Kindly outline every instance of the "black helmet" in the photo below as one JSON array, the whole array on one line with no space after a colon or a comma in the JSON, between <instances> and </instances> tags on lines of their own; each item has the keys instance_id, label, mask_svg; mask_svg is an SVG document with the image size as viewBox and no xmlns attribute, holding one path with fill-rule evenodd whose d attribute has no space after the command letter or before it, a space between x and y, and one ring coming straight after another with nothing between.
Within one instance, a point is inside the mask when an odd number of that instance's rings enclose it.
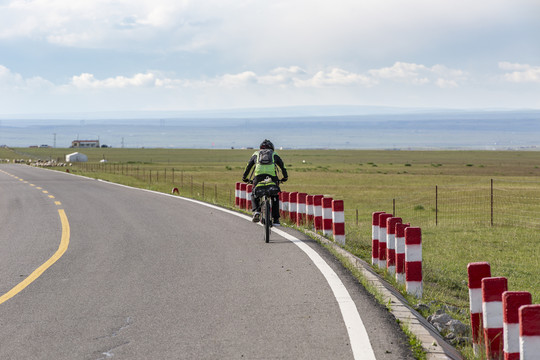
<instances>
[{"instance_id":1,"label":"black helmet","mask_svg":"<svg viewBox=\"0 0 540 360\"><path fill-rule=\"evenodd\" d=\"M266 139L260 144L260 149L269 149L274 150L274 146L272 142L270 140Z\"/></svg>"}]
</instances>

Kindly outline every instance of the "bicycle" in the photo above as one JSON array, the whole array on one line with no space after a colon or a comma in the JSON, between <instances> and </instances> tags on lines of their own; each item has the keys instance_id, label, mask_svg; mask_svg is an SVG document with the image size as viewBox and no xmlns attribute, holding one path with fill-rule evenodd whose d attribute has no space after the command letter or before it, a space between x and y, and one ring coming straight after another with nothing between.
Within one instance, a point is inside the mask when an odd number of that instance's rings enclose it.
<instances>
[{"instance_id":1,"label":"bicycle","mask_svg":"<svg viewBox=\"0 0 540 360\"><path fill-rule=\"evenodd\" d=\"M269 243L271 229L273 226L272 208L271 206L273 197L278 196L279 192L279 188L277 185L282 181L278 181L274 186L274 184L268 185L274 181L269 177L267 177L262 181L258 183L264 186L258 186L253 190L258 192L256 196L260 198L261 216L261 223L264 229L264 239L266 243Z\"/></svg>"}]
</instances>

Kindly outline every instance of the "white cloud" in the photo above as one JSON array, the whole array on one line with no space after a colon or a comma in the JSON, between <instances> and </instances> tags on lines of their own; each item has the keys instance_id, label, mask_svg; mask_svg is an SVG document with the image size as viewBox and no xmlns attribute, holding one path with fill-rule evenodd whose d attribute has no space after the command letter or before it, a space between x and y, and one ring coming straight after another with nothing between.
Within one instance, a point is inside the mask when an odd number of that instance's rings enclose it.
<instances>
[{"instance_id":1,"label":"white cloud","mask_svg":"<svg viewBox=\"0 0 540 360\"><path fill-rule=\"evenodd\" d=\"M435 82L436 85L441 88L455 88L459 87L458 83L454 80L450 80L441 78L438 78Z\"/></svg>"},{"instance_id":2,"label":"white cloud","mask_svg":"<svg viewBox=\"0 0 540 360\"><path fill-rule=\"evenodd\" d=\"M500 62L499 67L500 69L513 72L504 74L503 76L506 81L517 83L540 83L540 66L532 66L528 64L523 64L504 62Z\"/></svg>"},{"instance_id":3,"label":"white cloud","mask_svg":"<svg viewBox=\"0 0 540 360\"><path fill-rule=\"evenodd\" d=\"M278 67L266 73L261 74L251 71L218 75L212 78L180 78L158 71L150 71L129 76L121 75L100 79L91 73L83 73L71 77L69 83L55 85L50 81L40 77L24 78L19 74L11 72L7 67L0 65L0 86L7 88L27 89L50 88L63 88L70 87L74 89L117 89L140 88L182 88L186 89L215 88L243 88L247 87L272 88L286 88L297 89L335 87L352 88L356 87L363 88L381 87L396 82L407 85L433 85L443 88L450 88L459 86L467 81L468 74L460 70L451 69L441 65L437 65L430 67L420 64L397 62L392 66L378 69L372 69L364 73L357 73L336 67L310 72L298 66ZM529 68L529 72L538 72L538 68Z\"/></svg>"},{"instance_id":4,"label":"white cloud","mask_svg":"<svg viewBox=\"0 0 540 360\"><path fill-rule=\"evenodd\" d=\"M250 71L246 71L238 74L227 74L220 76L214 84L217 85L227 87L233 87L244 86L258 83L257 82L257 76L254 72Z\"/></svg>"},{"instance_id":5,"label":"white cloud","mask_svg":"<svg viewBox=\"0 0 540 360\"><path fill-rule=\"evenodd\" d=\"M306 80L297 82L297 86L308 87L315 87L338 86L352 86L356 85L363 86L371 86L375 84L375 81L369 77L364 75L351 72L338 68L333 68L328 71L319 71L310 78Z\"/></svg>"},{"instance_id":6,"label":"white cloud","mask_svg":"<svg viewBox=\"0 0 540 360\"><path fill-rule=\"evenodd\" d=\"M117 77L100 80L95 79L94 74L84 73L79 76L74 76L72 79L72 84L77 88L117 88L140 87L152 87L156 85L156 79L155 75L151 73L141 74L136 74L132 77L117 76Z\"/></svg>"},{"instance_id":7,"label":"white cloud","mask_svg":"<svg viewBox=\"0 0 540 360\"><path fill-rule=\"evenodd\" d=\"M31 90L34 91L50 88L54 86L51 82L41 77L37 77L23 78L23 76L17 73L12 72L11 70L4 66L0 65L0 87L8 90L9 91Z\"/></svg>"},{"instance_id":8,"label":"white cloud","mask_svg":"<svg viewBox=\"0 0 540 360\"><path fill-rule=\"evenodd\" d=\"M0 64L0 107L4 113L28 112L28 104L32 104L31 111L46 111L50 112L75 111L79 108L89 111L129 110L158 109L176 110L189 109L211 109L235 107L263 107L314 104L364 104L406 106L442 106L446 107L473 106L495 106L492 99L497 98L497 104L511 103L531 107L540 107L538 93L533 91L518 96L515 90L509 93L504 85L499 88L494 84L482 86L479 82L483 77L440 64L430 65L402 62L396 62L391 66L371 69L363 72L355 72L337 66L324 69L306 69L300 66L278 67L266 72L248 70L235 73L225 73L211 77L206 76L186 77L178 76L174 73L155 70L127 75L104 77L87 72L70 77L68 81L55 84L42 77L25 77ZM506 72L506 81L521 82L538 82L540 67L522 64L500 63L500 68ZM484 98L485 91L489 91L489 98Z\"/></svg>"},{"instance_id":9,"label":"white cloud","mask_svg":"<svg viewBox=\"0 0 540 360\"><path fill-rule=\"evenodd\" d=\"M68 47L109 49L114 48L133 49L142 47L135 44L145 44L148 50L152 52L173 35L176 40L187 37L187 43L194 34L186 25L189 21L191 1L155 0L151 1L139 0L124 0L114 1L104 0L80 1L58 0L11 0L5 5L0 5L0 39L15 39L26 38L40 41L44 40L50 43ZM183 33L174 33L174 28L182 28ZM162 32L171 32L166 37Z\"/></svg>"},{"instance_id":10,"label":"white cloud","mask_svg":"<svg viewBox=\"0 0 540 360\"><path fill-rule=\"evenodd\" d=\"M267 75L260 76L258 80L259 83L265 85L276 85L283 86L294 85L295 83L308 76L307 72L299 66L292 66L287 68L283 67L279 67L273 70Z\"/></svg>"},{"instance_id":11,"label":"white cloud","mask_svg":"<svg viewBox=\"0 0 540 360\"><path fill-rule=\"evenodd\" d=\"M424 85L433 83L439 87L444 88L458 87L460 83L467 81L467 73L461 70L453 69L447 67L439 64L429 67L421 64L397 62L392 66L379 69L368 70L369 75L376 79L382 79L411 84L416 85Z\"/></svg>"},{"instance_id":12,"label":"white cloud","mask_svg":"<svg viewBox=\"0 0 540 360\"><path fill-rule=\"evenodd\" d=\"M252 86L269 87L313 88L332 87L373 87L384 81L405 83L411 85L423 85L434 84L442 88L458 87L459 83L466 79L464 71L450 69L438 64L432 67L416 64L397 62L391 67L370 70L364 74L352 72L336 67L311 73L297 66L281 67L272 70L266 74L259 74L253 71L246 71L234 74L224 74L208 79L185 79L168 77L158 72L139 73L130 77L118 76L99 80L93 74L87 73L72 77L71 84L77 88L98 88L109 89L113 88L174 87L192 88L211 87L235 88Z\"/></svg>"},{"instance_id":13,"label":"white cloud","mask_svg":"<svg viewBox=\"0 0 540 360\"><path fill-rule=\"evenodd\" d=\"M446 35L449 29L476 29L480 24L484 28L516 21L540 9L537 0L493 0L488 3L463 0L442 1L412 0L406 2L399 0L339 0L331 2L323 0L277 0L271 1L249 0L116 0L90 0L84 1L62 0L7 0L0 7L0 38L24 38L39 39L63 46L106 49L119 48L145 50L149 52L159 51L164 48L206 52L218 49L243 58L260 61L264 59L286 59L290 63L303 63L309 59L338 57L344 54L360 54L384 50L414 48L425 43L426 39Z\"/></svg>"}]
</instances>

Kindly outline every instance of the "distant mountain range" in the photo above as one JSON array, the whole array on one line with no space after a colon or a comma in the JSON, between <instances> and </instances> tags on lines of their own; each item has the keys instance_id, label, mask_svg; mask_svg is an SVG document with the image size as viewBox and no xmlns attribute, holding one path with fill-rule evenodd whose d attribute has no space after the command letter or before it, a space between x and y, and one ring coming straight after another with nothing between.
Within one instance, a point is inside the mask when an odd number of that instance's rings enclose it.
<instances>
[{"instance_id":1,"label":"distant mountain range","mask_svg":"<svg viewBox=\"0 0 540 360\"><path fill-rule=\"evenodd\" d=\"M136 119L183 119L187 118L198 119L204 118L208 119L223 118L251 118L316 117L339 116L386 115L415 115L438 114L445 116L459 114L474 114L481 115L514 113L521 114L540 113L540 109L457 109L423 108L390 107L380 106L346 106L340 105L330 106L322 105L320 106L298 106L267 108L247 108L211 110L175 111L126 111L108 112L45 114L18 114L14 115L0 114L0 121L23 120L120 120L125 119L129 120Z\"/></svg>"},{"instance_id":2,"label":"distant mountain range","mask_svg":"<svg viewBox=\"0 0 540 360\"><path fill-rule=\"evenodd\" d=\"M269 138L283 148L316 148L403 149L433 148L440 149L533 149L540 146L540 110L453 110L389 108L388 107L326 107L298 107L267 109L246 109L198 112L171 112L103 113L85 116L73 114L69 117L48 115L41 118L0 117L0 144L17 147L47 144L53 146L56 139L56 147L67 147L76 139L100 139L101 143L116 147L212 148L255 147L265 138Z\"/></svg>"}]
</instances>

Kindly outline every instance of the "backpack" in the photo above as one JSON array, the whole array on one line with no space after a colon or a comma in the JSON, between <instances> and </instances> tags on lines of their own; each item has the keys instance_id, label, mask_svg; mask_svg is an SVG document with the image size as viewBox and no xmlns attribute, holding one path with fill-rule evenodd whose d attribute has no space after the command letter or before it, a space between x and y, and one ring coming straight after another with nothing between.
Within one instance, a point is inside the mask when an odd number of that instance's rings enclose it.
<instances>
[{"instance_id":1,"label":"backpack","mask_svg":"<svg viewBox=\"0 0 540 360\"><path fill-rule=\"evenodd\" d=\"M259 151L258 160L258 164L264 165L268 165L273 164L274 161L273 156L273 150L269 149L262 149Z\"/></svg>"}]
</instances>

